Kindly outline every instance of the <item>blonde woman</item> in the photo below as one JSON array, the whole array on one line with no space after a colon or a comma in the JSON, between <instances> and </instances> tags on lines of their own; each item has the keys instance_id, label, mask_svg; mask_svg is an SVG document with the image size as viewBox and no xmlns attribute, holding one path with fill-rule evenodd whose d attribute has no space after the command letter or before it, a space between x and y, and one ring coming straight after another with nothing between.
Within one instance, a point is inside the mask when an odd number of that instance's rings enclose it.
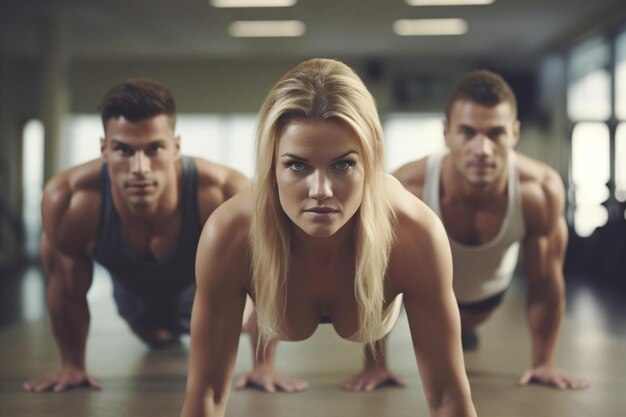
<instances>
[{"instance_id":1,"label":"blonde woman","mask_svg":"<svg viewBox=\"0 0 626 417\"><path fill-rule=\"evenodd\" d=\"M453 291L450 252L446 234L435 214L383 170L383 136L374 100L353 70L335 60L316 59L304 62L290 71L272 88L260 111L257 135L257 171L252 189L243 191L216 210L205 225L200 241L196 263L197 290L192 319L190 366L183 417L224 416L247 294L255 301L261 339L265 345L279 339L294 341L309 338L320 322L331 322L339 336L373 346L391 330L403 302L407 313L416 356L432 416L475 416L462 356L459 315Z\"/></svg>"}]
</instances>

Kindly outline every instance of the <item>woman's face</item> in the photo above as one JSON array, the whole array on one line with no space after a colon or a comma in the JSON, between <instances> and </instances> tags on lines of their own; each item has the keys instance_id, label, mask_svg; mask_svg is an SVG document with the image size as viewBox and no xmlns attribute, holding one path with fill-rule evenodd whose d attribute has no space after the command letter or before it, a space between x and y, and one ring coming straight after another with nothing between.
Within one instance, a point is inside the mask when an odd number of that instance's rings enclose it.
<instances>
[{"instance_id":1,"label":"woman's face","mask_svg":"<svg viewBox=\"0 0 626 417\"><path fill-rule=\"evenodd\" d=\"M364 169L359 139L348 126L338 121L294 119L283 128L278 139L275 171L280 203L284 211L293 223L309 235L315 237L328 237L334 234L352 218L360 206L362 199L364 184Z\"/></svg>"}]
</instances>

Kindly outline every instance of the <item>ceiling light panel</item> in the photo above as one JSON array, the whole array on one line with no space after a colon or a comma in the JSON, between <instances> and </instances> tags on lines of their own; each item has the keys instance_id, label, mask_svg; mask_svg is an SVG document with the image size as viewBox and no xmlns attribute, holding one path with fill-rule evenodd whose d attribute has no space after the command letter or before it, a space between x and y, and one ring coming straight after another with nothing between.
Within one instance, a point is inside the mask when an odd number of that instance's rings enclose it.
<instances>
[{"instance_id":1,"label":"ceiling light panel","mask_svg":"<svg viewBox=\"0 0 626 417\"><path fill-rule=\"evenodd\" d=\"M432 36L455 35L461 35L466 33L468 29L467 23L465 20L456 18L450 18L448 19L405 19L397 20L393 25L393 29L396 34L402 36Z\"/></svg>"},{"instance_id":2,"label":"ceiling light panel","mask_svg":"<svg viewBox=\"0 0 626 417\"><path fill-rule=\"evenodd\" d=\"M297 0L210 0L210 4L215 7L220 8L250 8L277 7L289 7L295 5L297 2Z\"/></svg>"},{"instance_id":3,"label":"ceiling light panel","mask_svg":"<svg viewBox=\"0 0 626 417\"><path fill-rule=\"evenodd\" d=\"M305 32L305 26L303 22L296 20L283 20L279 21L236 21L231 23L228 28L229 35L236 37L293 37L302 36Z\"/></svg>"},{"instance_id":4,"label":"ceiling light panel","mask_svg":"<svg viewBox=\"0 0 626 417\"><path fill-rule=\"evenodd\" d=\"M453 6L476 5L486 5L494 3L495 0L405 0L408 5L415 6Z\"/></svg>"}]
</instances>

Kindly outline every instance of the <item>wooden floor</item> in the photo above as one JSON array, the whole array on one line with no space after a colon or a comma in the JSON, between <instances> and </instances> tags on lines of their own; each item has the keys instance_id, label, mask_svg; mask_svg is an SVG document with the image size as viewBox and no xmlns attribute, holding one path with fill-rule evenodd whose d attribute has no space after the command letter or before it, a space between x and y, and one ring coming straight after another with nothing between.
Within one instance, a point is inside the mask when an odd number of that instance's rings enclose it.
<instances>
[{"instance_id":1,"label":"wooden floor","mask_svg":"<svg viewBox=\"0 0 626 417\"><path fill-rule=\"evenodd\" d=\"M75 390L60 394L27 394L21 389L23 379L56 369L57 357L43 307L43 287L41 275L36 268L21 272L20 299L11 301L23 311L10 323L0 323L0 417L97 417L178 416L184 395L188 347L188 338L178 346L159 351L149 351L133 336L115 313L110 294L111 288L106 273L99 271L89 296L92 313L92 326L88 346L88 368L103 384L103 391ZM626 307L621 306L621 317L613 317L615 310L607 310L597 294L584 288L570 291L568 313L562 331L558 354L560 365L567 370L590 379L592 386L584 391L564 392L537 386L523 388L516 386L516 381L529 362L529 345L524 314L522 285L514 284L503 305L490 322L480 329L480 350L465 355L474 400L479 416L570 417L622 417L626 414ZM276 364L281 370L306 379L312 384L310 390L297 394L266 394L252 390L232 392L227 415L264 417L353 416L427 416L428 412L412 350L406 318L402 316L390 337L389 366L408 381L405 389L389 388L366 394L346 393L337 387L343 379L360 369L360 349L358 345L339 339L328 325L321 325L311 339L296 343L281 343ZM246 336L242 336L236 368L236 376L248 370L251 364L251 350ZM5 290L1 302L7 305Z\"/></svg>"}]
</instances>

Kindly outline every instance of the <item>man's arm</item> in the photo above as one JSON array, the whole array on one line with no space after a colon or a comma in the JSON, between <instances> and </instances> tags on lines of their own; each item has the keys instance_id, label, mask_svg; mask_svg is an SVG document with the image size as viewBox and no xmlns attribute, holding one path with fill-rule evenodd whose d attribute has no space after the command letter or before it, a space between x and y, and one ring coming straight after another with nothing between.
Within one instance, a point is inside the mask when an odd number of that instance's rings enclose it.
<instances>
[{"instance_id":1,"label":"man's arm","mask_svg":"<svg viewBox=\"0 0 626 417\"><path fill-rule=\"evenodd\" d=\"M422 199L423 195L424 182L425 182L427 158L422 158L422 159L408 163L399 168L391 174L405 187L405 188L418 198Z\"/></svg>"},{"instance_id":2,"label":"man's arm","mask_svg":"<svg viewBox=\"0 0 626 417\"><path fill-rule=\"evenodd\" d=\"M250 185L250 180L240 172L222 165L200 158L194 158L199 174L199 209L202 223L204 223L215 209L245 188Z\"/></svg>"},{"instance_id":3,"label":"man's arm","mask_svg":"<svg viewBox=\"0 0 626 417\"><path fill-rule=\"evenodd\" d=\"M63 254L50 243L45 235L42 237L41 249L44 265L48 279L47 300L54 338L58 349L61 361L61 369L54 373L36 377L24 383L24 389L30 392L41 392L51 390L58 392L77 386L86 386L100 389L100 384L96 379L87 374L85 363L85 349L90 317L86 295L92 281L92 263L89 257L69 257Z\"/></svg>"},{"instance_id":4,"label":"man's arm","mask_svg":"<svg viewBox=\"0 0 626 417\"><path fill-rule=\"evenodd\" d=\"M87 252L88 243L98 223L93 220L93 212L99 205L99 200L93 192L72 189L70 178L71 173L63 173L49 182L44 191L42 206L42 215L44 231L41 242L41 254L48 281L47 298L53 333L61 359L61 369L55 373L36 377L24 383L24 389L31 392L40 392L50 390L57 392L76 386L84 385L99 389L99 383L85 372L85 348L89 325L89 313L86 296L92 281L92 262Z\"/></svg>"},{"instance_id":5,"label":"man's arm","mask_svg":"<svg viewBox=\"0 0 626 417\"><path fill-rule=\"evenodd\" d=\"M534 381L561 389L577 389L586 387L588 384L585 380L568 375L555 366L555 353L560 325L563 315L565 305L563 267L568 238L566 224L562 214L564 203L564 194L562 184L555 173L548 175L541 187L539 204L526 203L527 235L523 242L524 260L524 269L528 284L527 316L532 342L532 368L525 373L520 380L522 386Z\"/></svg>"},{"instance_id":6,"label":"man's arm","mask_svg":"<svg viewBox=\"0 0 626 417\"><path fill-rule=\"evenodd\" d=\"M251 184L251 180L238 171L229 169L225 183L223 189L224 195L224 199L227 200L238 193L243 189L249 186Z\"/></svg>"}]
</instances>

